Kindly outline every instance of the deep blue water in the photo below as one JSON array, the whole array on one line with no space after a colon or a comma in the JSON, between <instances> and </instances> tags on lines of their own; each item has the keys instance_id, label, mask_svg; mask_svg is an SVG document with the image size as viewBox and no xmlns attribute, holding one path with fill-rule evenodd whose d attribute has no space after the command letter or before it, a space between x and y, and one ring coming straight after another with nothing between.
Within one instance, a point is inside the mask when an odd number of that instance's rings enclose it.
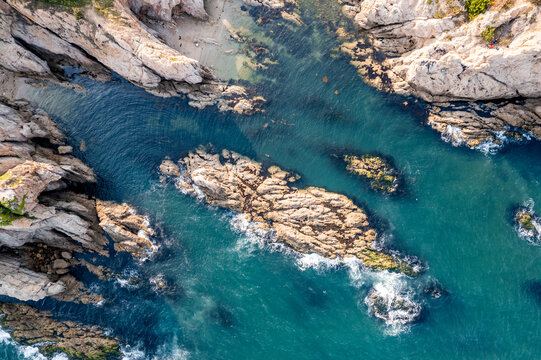
<instances>
[{"instance_id":1,"label":"deep blue water","mask_svg":"<svg viewBox=\"0 0 541 360\"><path fill-rule=\"evenodd\" d=\"M278 50L280 66L268 72L257 88L269 100L265 113L248 117L190 108L182 98L157 98L120 79L102 84L75 75L74 80L86 89L81 93L55 86L32 90L27 96L57 120L76 149L84 140L87 151L75 151L99 176L96 192L99 198L129 202L148 215L161 230L160 249L154 259L139 265L123 255L106 262L124 279L140 278L134 286L123 285L117 280L103 282L81 270L86 284L107 300L101 307L69 304L48 300L35 304L63 318L101 325L121 340L129 358L189 359L445 359L535 359L541 356L538 327L541 322L541 272L539 261L541 249L519 239L511 224L511 208L530 199L541 205L541 143L507 147L493 157L445 143L424 123L422 103L381 93L364 84L348 61L329 57L331 37L309 30L304 34L283 34L285 44L290 41L294 50ZM157 168L164 156L174 159L203 143L234 150L257 160L276 164L302 174L302 183L344 193L363 204L378 219L391 247L418 258L426 268L421 278L414 279L360 271L343 266L305 265L312 258L299 258L289 252L262 245L232 227L233 213L209 206L179 193L172 185L160 183ZM395 164L405 175L407 195L391 199L371 191L366 185L339 168L330 155L338 149L391 155ZM370 314L363 300L375 284L411 289L411 298L424 306L422 320L398 332ZM448 293L436 301L423 296L421 287L436 280ZM0 345L0 358L23 359L22 349L6 342ZM166 294L156 294L149 279L162 275L171 287Z\"/></svg>"}]
</instances>

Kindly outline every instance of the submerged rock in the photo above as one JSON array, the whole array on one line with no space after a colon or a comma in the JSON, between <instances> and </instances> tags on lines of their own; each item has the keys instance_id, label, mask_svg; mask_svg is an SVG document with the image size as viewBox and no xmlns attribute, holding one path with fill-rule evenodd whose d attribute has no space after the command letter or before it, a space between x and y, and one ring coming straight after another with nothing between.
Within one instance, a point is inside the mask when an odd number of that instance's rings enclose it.
<instances>
[{"instance_id":1,"label":"submerged rock","mask_svg":"<svg viewBox=\"0 0 541 360\"><path fill-rule=\"evenodd\" d=\"M514 219L515 223L515 227L518 233L521 238L526 240L532 244L541 245L541 217L537 216L533 210L531 205L530 207L520 207L515 211L515 215Z\"/></svg>"},{"instance_id":2,"label":"submerged rock","mask_svg":"<svg viewBox=\"0 0 541 360\"><path fill-rule=\"evenodd\" d=\"M247 221L255 223L257 227L272 232L276 240L285 244L302 253L315 253L328 258L340 258L355 257L360 259L368 266L375 269L396 271L414 274L413 268L397 258L373 248L378 235L366 213L345 196L314 187L300 189L292 185L298 178L276 166L266 168L261 164L232 151L224 150L219 154L210 153L201 148L191 152L179 161L181 169L172 167L170 160L161 166L170 174L182 173L176 180L176 185L182 192L203 198L207 203L240 212Z\"/></svg>"},{"instance_id":3,"label":"submerged rock","mask_svg":"<svg viewBox=\"0 0 541 360\"><path fill-rule=\"evenodd\" d=\"M12 339L24 345L30 345L38 347L43 354L52 354L58 352L64 352L70 359L91 360L107 360L120 359L122 355L117 340L107 336L97 326L86 326L70 321L55 321L49 312L40 311L26 304L0 303L0 311L3 315L1 320L2 327L10 330Z\"/></svg>"},{"instance_id":4,"label":"submerged rock","mask_svg":"<svg viewBox=\"0 0 541 360\"><path fill-rule=\"evenodd\" d=\"M387 194L396 194L399 187L400 179L397 170L391 166L389 162L380 156L366 154L361 156L351 155L344 155L343 159L346 164L346 169L353 174L361 177L368 181L372 189Z\"/></svg>"}]
</instances>

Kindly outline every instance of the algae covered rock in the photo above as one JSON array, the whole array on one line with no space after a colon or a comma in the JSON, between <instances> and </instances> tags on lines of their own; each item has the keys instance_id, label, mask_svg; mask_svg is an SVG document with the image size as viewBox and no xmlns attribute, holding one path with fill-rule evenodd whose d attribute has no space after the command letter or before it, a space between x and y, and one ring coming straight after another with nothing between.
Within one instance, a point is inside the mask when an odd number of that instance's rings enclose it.
<instances>
[{"instance_id":1,"label":"algae covered rock","mask_svg":"<svg viewBox=\"0 0 541 360\"><path fill-rule=\"evenodd\" d=\"M533 210L531 205L527 207L523 206L518 208L515 212L514 223L515 221L515 228L519 236L520 237L535 245L541 245L541 217L537 216Z\"/></svg>"},{"instance_id":2,"label":"algae covered rock","mask_svg":"<svg viewBox=\"0 0 541 360\"><path fill-rule=\"evenodd\" d=\"M354 155L343 155L343 159L346 164L346 169L353 174L361 177L368 181L373 190L387 194L397 194L400 184L400 177L398 171L391 165L389 161L380 156L368 154L365 154L360 156Z\"/></svg>"},{"instance_id":3,"label":"algae covered rock","mask_svg":"<svg viewBox=\"0 0 541 360\"><path fill-rule=\"evenodd\" d=\"M0 311L3 315L1 321L2 327L6 328L11 331L11 335L14 340L24 345L30 345L37 346L42 353L49 354L64 352L70 359L85 360L107 360L120 359L122 355L117 340L107 336L97 326L87 326L69 321L55 321L49 312L38 310L26 304L0 303Z\"/></svg>"}]
</instances>

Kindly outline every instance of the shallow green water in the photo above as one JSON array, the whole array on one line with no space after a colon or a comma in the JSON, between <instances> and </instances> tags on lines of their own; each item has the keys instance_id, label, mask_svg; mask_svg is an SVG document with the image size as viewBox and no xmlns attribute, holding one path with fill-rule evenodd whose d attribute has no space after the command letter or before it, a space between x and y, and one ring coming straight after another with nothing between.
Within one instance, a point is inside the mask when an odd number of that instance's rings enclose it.
<instances>
[{"instance_id":1,"label":"shallow green water","mask_svg":"<svg viewBox=\"0 0 541 360\"><path fill-rule=\"evenodd\" d=\"M125 257L117 257L111 267L126 279L135 275L142 280L132 287L118 281L102 282L83 272L85 283L108 300L101 307L66 304L48 300L35 305L53 311L57 316L102 325L122 340L129 359L340 359L535 359L540 357L539 326L541 319L541 295L532 281L541 280L540 249L518 238L511 224L511 207L531 199L541 205L541 144L508 147L492 157L444 143L435 132L423 124L421 104L403 108L404 99L387 96L363 84L354 70L344 59L331 59L327 50L332 39L308 29L303 33L282 35L294 51L279 56L281 65L266 75L276 81L260 83L258 90L269 100L265 113L248 117L194 110L182 100L157 98L121 80L103 84L75 76L74 80L86 88L84 94L57 87L31 90L30 98L56 118L76 148L85 140L87 151L76 153L98 173L97 195L101 198L130 202L149 215L162 229L161 248L154 260L137 265ZM300 258L275 246L258 246L258 239L235 230L233 213L207 206L178 192L173 186L159 183L157 167L165 156L176 159L184 152L209 142L218 149L225 148L301 173L303 185L315 185L346 194L360 202L379 218L389 246L421 260L426 269L419 279L408 279L320 262L307 266L313 257ZM404 172L408 195L390 199L370 191L367 186L336 165L329 154L343 148L359 152L379 152L392 156L397 167ZM420 321L399 331L370 315L364 300L369 290L378 283L405 289L425 309ZM5 340L0 346L0 359L39 358L28 349L17 347ZM436 279L449 293L438 300L423 297L421 287ZM157 295L149 281L161 273L173 288L170 294Z\"/></svg>"}]
</instances>

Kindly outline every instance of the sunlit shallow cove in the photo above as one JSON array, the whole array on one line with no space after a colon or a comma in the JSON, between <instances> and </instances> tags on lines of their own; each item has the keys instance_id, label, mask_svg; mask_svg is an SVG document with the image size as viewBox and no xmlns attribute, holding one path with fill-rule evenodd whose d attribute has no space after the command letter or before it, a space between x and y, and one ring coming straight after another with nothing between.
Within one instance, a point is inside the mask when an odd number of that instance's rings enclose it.
<instances>
[{"instance_id":1,"label":"sunlit shallow cove","mask_svg":"<svg viewBox=\"0 0 541 360\"><path fill-rule=\"evenodd\" d=\"M27 89L27 96L57 120L77 150L84 140L87 151L75 151L100 177L96 191L99 198L129 202L148 214L161 230L160 249L153 259L140 264L122 256L104 261L121 277L104 282L82 271L86 285L107 299L101 306L86 306L47 300L34 305L51 311L59 318L99 325L120 338L127 359L443 359L531 359L540 357L539 328L541 321L541 248L520 239L513 228L511 208L530 199L541 206L541 145L537 143L509 147L492 156L449 145L422 122L422 104L378 92L364 84L346 60L329 56L334 41L318 20L307 15L310 26L296 33L284 32L275 48L280 65L267 70L256 89L269 100L265 113L248 117L191 109L183 99L154 97L120 79L101 84L75 75L72 80L85 88L84 93L54 86ZM347 266L312 256L300 257L282 247L266 244L258 234L246 232L234 213L212 207L178 192L170 183L160 183L157 168L163 157L175 159L202 144L212 144L217 150L227 148L263 162L294 170L302 175L301 186L318 186L350 196L371 211L390 247L418 258L425 270L416 280L388 273L369 272L354 264ZM377 152L391 156L406 180L406 195L390 198L373 192L362 182L346 173L330 155L338 149L362 153ZM395 293L423 307L418 322L404 327L375 318L364 301L373 288L383 293ZM0 359L42 359L32 348L19 347L0 332ZM422 288L436 280L445 290L439 300L427 297ZM156 288L157 281L167 283L166 291Z\"/></svg>"}]
</instances>

